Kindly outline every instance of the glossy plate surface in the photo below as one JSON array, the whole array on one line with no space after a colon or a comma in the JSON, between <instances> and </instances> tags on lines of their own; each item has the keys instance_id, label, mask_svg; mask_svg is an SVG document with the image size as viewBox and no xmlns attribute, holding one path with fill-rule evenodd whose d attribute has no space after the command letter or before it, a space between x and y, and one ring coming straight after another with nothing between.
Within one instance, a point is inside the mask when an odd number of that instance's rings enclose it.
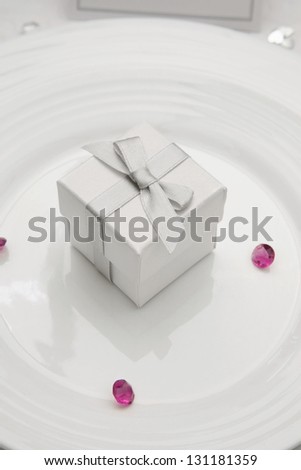
<instances>
[{"instance_id":1,"label":"glossy plate surface","mask_svg":"<svg viewBox=\"0 0 301 470\"><path fill-rule=\"evenodd\" d=\"M208 26L180 21L141 20L108 20L72 26L47 33L39 33L3 45L0 50L1 234L8 239L8 246L0 255L0 442L12 448L291 448L300 440L301 384L300 214L301 200L301 103L298 99L301 66L291 54L262 45L246 35ZM249 239L243 243L235 243L227 236L214 253L193 268L140 310L96 272L92 266L63 240L63 223L58 224L56 243L28 243L28 220L35 216L45 217L48 232L50 207L57 207L56 180L86 157L79 147L93 140L117 137L140 121L148 121L179 144L228 187L229 193L223 226L227 229L232 216L244 216L251 222L239 228L237 235L248 233ZM250 238L252 207L258 207L260 219L268 215L273 216L268 228L276 254L275 262L267 273L256 269L249 259L256 243ZM136 397L134 406L119 410L111 398L112 383L122 377L132 384Z\"/></svg>"}]
</instances>

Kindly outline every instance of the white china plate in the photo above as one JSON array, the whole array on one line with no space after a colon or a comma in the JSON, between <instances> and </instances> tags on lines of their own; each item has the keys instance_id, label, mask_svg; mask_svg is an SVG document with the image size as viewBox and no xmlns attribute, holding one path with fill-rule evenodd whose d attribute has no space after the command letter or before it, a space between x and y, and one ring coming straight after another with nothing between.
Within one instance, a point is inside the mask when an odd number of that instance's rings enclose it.
<instances>
[{"instance_id":1,"label":"white china plate","mask_svg":"<svg viewBox=\"0 0 301 470\"><path fill-rule=\"evenodd\" d=\"M263 44L243 34L194 23L168 20L120 19L74 25L9 42L0 48L0 158L1 226L0 235L8 238L8 246L0 255L0 441L5 446L19 449L58 448L192 448L280 449L293 447L301 438L301 301L300 297L301 195L301 105L299 91L301 68L294 55ZM92 140L118 137L128 128L142 121L148 121L191 153L193 157L225 184L229 191L223 227L234 215L250 218L252 207L258 206L260 216L274 216L268 227L276 253L275 263L266 273L254 268L250 261L250 254L257 243L249 239L243 243L235 243L228 238L218 245L215 252L193 268L140 310L96 272L91 264L64 242L61 223L56 243L28 243L28 220L34 216L48 217L50 207L57 207L56 180L86 156L80 147ZM135 404L122 410L112 401L111 386L116 378L127 378L136 392Z\"/></svg>"}]
</instances>

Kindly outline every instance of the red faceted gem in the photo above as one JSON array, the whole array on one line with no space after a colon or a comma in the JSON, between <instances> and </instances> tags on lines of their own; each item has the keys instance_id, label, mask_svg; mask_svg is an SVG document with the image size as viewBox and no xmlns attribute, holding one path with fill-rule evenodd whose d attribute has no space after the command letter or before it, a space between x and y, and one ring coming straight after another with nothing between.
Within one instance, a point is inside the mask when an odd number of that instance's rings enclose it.
<instances>
[{"instance_id":1,"label":"red faceted gem","mask_svg":"<svg viewBox=\"0 0 301 470\"><path fill-rule=\"evenodd\" d=\"M266 244L260 244L253 250L252 255L252 261L254 265L258 268L263 269L268 268L273 262L275 258L275 254L274 250L270 245Z\"/></svg>"},{"instance_id":2,"label":"red faceted gem","mask_svg":"<svg viewBox=\"0 0 301 470\"><path fill-rule=\"evenodd\" d=\"M126 380L120 379L113 384L113 395L118 403L121 405L126 406L130 405L133 401L135 396L133 390L131 386Z\"/></svg>"},{"instance_id":3,"label":"red faceted gem","mask_svg":"<svg viewBox=\"0 0 301 470\"><path fill-rule=\"evenodd\" d=\"M1 237L0 238L0 250L2 250L5 246L7 242L7 240L5 238Z\"/></svg>"}]
</instances>

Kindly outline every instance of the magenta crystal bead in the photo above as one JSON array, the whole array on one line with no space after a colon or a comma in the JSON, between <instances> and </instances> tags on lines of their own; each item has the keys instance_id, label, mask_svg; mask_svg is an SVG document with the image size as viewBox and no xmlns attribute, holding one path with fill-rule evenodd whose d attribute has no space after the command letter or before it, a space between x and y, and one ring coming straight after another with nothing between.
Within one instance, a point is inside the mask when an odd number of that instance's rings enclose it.
<instances>
[{"instance_id":1,"label":"magenta crystal bead","mask_svg":"<svg viewBox=\"0 0 301 470\"><path fill-rule=\"evenodd\" d=\"M113 384L113 389L112 391L115 398L118 404L125 406L126 406L130 405L133 401L135 396L133 390L131 386L126 380L120 379Z\"/></svg>"},{"instance_id":2,"label":"magenta crystal bead","mask_svg":"<svg viewBox=\"0 0 301 470\"><path fill-rule=\"evenodd\" d=\"M275 254L274 250L270 245L266 244L260 244L253 250L252 255L252 261L255 266L261 269L264 269L269 267L273 262L275 258Z\"/></svg>"},{"instance_id":3,"label":"magenta crystal bead","mask_svg":"<svg viewBox=\"0 0 301 470\"><path fill-rule=\"evenodd\" d=\"M7 242L7 240L5 238L1 237L0 238L0 250L2 250L5 246Z\"/></svg>"}]
</instances>

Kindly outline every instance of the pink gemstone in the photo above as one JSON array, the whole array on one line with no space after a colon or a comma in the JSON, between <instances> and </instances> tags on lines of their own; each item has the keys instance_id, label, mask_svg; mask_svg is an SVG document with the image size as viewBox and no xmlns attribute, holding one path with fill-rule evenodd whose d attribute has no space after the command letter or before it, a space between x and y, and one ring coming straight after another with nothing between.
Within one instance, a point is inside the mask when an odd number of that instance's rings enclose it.
<instances>
[{"instance_id":1,"label":"pink gemstone","mask_svg":"<svg viewBox=\"0 0 301 470\"><path fill-rule=\"evenodd\" d=\"M130 405L133 401L135 396L133 390L131 386L126 380L120 379L113 384L113 394L117 402L118 403L122 405L126 406Z\"/></svg>"},{"instance_id":2,"label":"pink gemstone","mask_svg":"<svg viewBox=\"0 0 301 470\"><path fill-rule=\"evenodd\" d=\"M261 269L264 269L270 266L273 262L275 258L275 254L274 250L270 245L266 244L260 244L253 250L252 255L252 261L255 266Z\"/></svg>"},{"instance_id":3,"label":"pink gemstone","mask_svg":"<svg viewBox=\"0 0 301 470\"><path fill-rule=\"evenodd\" d=\"M1 237L0 238L0 250L2 250L5 246L7 242L7 240L5 238Z\"/></svg>"}]
</instances>

